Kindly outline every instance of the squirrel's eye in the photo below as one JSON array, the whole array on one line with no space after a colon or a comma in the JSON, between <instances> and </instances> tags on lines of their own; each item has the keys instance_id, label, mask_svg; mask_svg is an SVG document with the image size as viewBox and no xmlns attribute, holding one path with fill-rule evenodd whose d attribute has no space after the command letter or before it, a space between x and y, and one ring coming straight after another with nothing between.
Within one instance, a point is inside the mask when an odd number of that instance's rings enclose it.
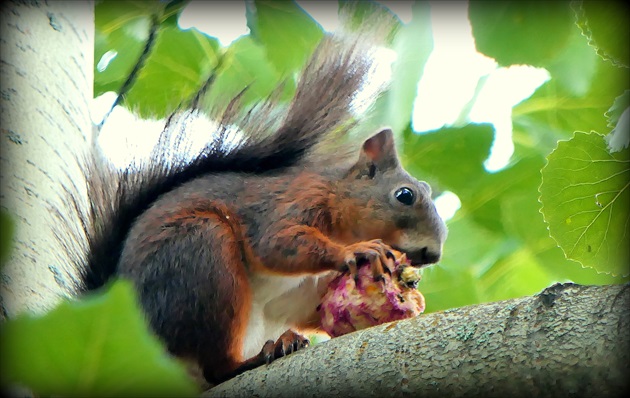
<instances>
[{"instance_id":1,"label":"squirrel's eye","mask_svg":"<svg viewBox=\"0 0 630 398\"><path fill-rule=\"evenodd\" d=\"M394 193L395 198L400 202L406 205L410 205L414 204L415 196L412 190L406 187L403 187L399 189Z\"/></svg>"}]
</instances>

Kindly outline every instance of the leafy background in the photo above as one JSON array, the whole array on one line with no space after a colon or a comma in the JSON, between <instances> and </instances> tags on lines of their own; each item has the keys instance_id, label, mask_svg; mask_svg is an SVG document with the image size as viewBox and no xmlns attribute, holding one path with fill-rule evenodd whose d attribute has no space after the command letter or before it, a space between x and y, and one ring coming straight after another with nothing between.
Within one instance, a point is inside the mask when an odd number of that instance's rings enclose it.
<instances>
[{"instance_id":1,"label":"leafy background","mask_svg":"<svg viewBox=\"0 0 630 398\"><path fill-rule=\"evenodd\" d=\"M449 234L441 264L425 269L420 287L427 300L427 312L533 294L558 281L592 285L628 282L629 186L628 114L628 42L627 8L622 3L589 1L575 2L470 2L468 14L478 51L495 59L500 66L523 64L545 68L551 77L529 97L512 108L514 152L505 168L491 173L484 166L494 141L494 125L467 122L465 109L459 123L431 131L413 131L411 113L422 71L432 51L431 6L425 2L414 2L411 22L401 25L390 44L398 53L390 88L374 107L374 121L396 127L402 161L411 174L431 183L437 195L448 190L458 196L462 206L448 222ZM218 40L193 28L182 30L177 23L187 1L102 1L96 3L95 71L94 96L113 91L118 94L115 104L128 108L141 117L161 118L198 102L204 110L246 88L245 103L265 98L282 81L285 85L284 100L291 97L296 75L325 32L320 24L294 2L255 1L245 12L250 32L224 47ZM106 292L79 303L66 303L43 318L23 316L3 326L2 383L17 382L43 394L98 395L152 394L191 395L195 390L190 381L158 347L157 340L147 330L134 303L133 292L120 281ZM393 17L386 3L360 2L349 23L357 29L366 14L376 12ZM53 377L31 377L34 369L42 368L41 376L51 367L60 371ZM117 369L120 359L115 352L126 352L130 360ZM6 253L7 234L3 233L1 259ZM10 221L2 215L3 232L10 230Z\"/></svg>"}]
</instances>

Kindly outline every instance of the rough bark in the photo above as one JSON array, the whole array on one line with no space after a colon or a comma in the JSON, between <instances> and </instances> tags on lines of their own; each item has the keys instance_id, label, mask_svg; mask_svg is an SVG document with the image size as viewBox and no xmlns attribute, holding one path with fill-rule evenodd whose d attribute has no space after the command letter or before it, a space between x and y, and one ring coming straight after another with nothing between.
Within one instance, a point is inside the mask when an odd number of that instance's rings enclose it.
<instances>
[{"instance_id":1,"label":"rough bark","mask_svg":"<svg viewBox=\"0 0 630 398\"><path fill-rule=\"evenodd\" d=\"M3 267L0 291L3 318L25 310L40 312L55 305L71 286L71 275L61 265L65 261L56 257L62 254L51 230L54 221L49 210L60 201L60 187L73 181L78 182L76 176L81 174L74 159L87 144L86 136L91 130L89 103L92 97L93 72L94 12L92 2L55 2L23 1L19 2L4 2L1 7L0 34L2 46L0 64L2 120L0 149L1 169L0 179L1 206L12 218L16 227L11 256L7 264Z\"/></svg>"},{"instance_id":2,"label":"rough bark","mask_svg":"<svg viewBox=\"0 0 630 398\"><path fill-rule=\"evenodd\" d=\"M320 344L239 376L204 393L204 397L239 396L274 397L387 397L420 396L461 397L465 396L506 397L532 396L541 397L619 397L628 392L630 368L629 336L630 316L630 285L590 286L558 284L544 290L538 295L494 303L471 306L422 316L357 332Z\"/></svg>"}]
</instances>

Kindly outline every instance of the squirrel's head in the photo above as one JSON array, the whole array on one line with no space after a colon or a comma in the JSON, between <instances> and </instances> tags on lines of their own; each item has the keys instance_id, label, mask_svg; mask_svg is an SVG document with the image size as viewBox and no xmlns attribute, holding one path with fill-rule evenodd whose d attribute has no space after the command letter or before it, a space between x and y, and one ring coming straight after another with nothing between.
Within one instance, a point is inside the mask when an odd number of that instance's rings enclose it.
<instances>
[{"instance_id":1,"label":"squirrel's head","mask_svg":"<svg viewBox=\"0 0 630 398\"><path fill-rule=\"evenodd\" d=\"M358 209L354 215L344 212L349 219L343 221L350 223L353 236L343 238L357 240L381 239L393 248L406 253L412 264L417 266L434 263L440 259L447 230L443 221L439 215L431 198L431 188L427 183L417 180L403 169L397 156L392 130L385 129L365 141L360 151L358 160L350 169L340 183L337 193L340 204L347 203L347 209Z\"/></svg>"}]
</instances>

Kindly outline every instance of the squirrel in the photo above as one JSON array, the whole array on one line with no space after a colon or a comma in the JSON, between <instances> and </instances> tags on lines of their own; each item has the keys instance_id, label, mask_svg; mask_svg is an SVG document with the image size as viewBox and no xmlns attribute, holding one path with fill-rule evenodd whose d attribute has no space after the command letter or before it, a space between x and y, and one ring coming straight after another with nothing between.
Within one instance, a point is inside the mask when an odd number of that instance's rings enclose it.
<instances>
[{"instance_id":1,"label":"squirrel","mask_svg":"<svg viewBox=\"0 0 630 398\"><path fill-rule=\"evenodd\" d=\"M211 386L309 345L303 333L319 328L318 306L330 280L340 272L357 273L357 266L369 266L376 281L392 268L392 250L404 252L415 267L439 261L447 230L434 205L429 184L417 180L402 168L396 152L393 131L384 128L351 151L339 143L357 123L352 114L353 101L368 76L372 62L357 40L348 44L328 35L323 38L299 79L294 97L283 112L272 111L268 101L241 115L239 120L230 117L239 101L232 101L225 111L214 140L191 161L177 161L166 157L168 134L164 132L149 163L117 172L94 160L86 159L86 176L90 206L80 218L86 243L85 253L77 254L76 262L81 272L81 291L88 292L103 287L112 277L131 279L149 324L171 354L197 363ZM235 124L247 135L227 150L226 137ZM74 209L80 210L80 204L74 198Z\"/></svg>"}]
</instances>

